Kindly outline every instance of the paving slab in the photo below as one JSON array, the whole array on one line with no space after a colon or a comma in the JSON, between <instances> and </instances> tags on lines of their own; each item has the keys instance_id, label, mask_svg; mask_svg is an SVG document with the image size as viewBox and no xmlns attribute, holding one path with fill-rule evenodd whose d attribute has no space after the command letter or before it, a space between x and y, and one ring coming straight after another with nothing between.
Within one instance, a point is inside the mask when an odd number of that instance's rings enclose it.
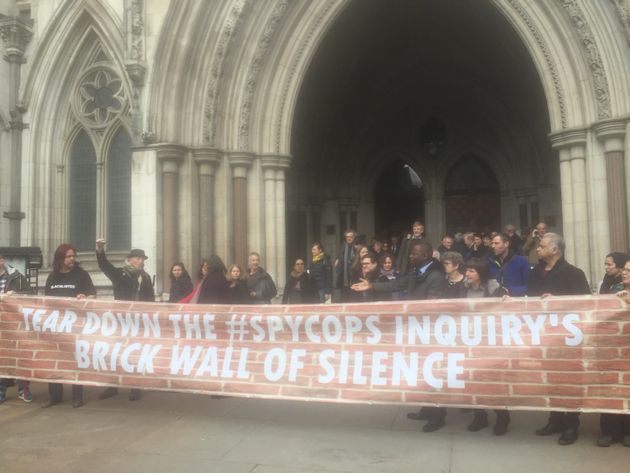
<instances>
[{"instance_id":1,"label":"paving slab","mask_svg":"<svg viewBox=\"0 0 630 473\"><path fill-rule=\"evenodd\" d=\"M617 444L609 448L599 448L594 444L599 434L597 414L583 415L578 443L567 447L557 446L557 437L536 437L532 432L546 423L545 412L513 412L509 431L505 437L494 437L490 428L474 433L465 430L473 414L449 408L446 427L429 435L421 432L422 422L408 420L406 414L417 409L412 407L334 404L230 398L214 399L209 396L159 392L144 392L141 401L129 402L125 389L115 398L98 401L99 388L85 388L85 406L74 410L68 400L49 409L40 408L47 398L46 384L33 383L34 400L30 405L16 399L14 387L9 389L9 399L0 406L0 473L84 473L172 473L176 472L263 473L481 473L509 472L582 473L598 471L630 472L630 449Z\"/></svg>"}]
</instances>

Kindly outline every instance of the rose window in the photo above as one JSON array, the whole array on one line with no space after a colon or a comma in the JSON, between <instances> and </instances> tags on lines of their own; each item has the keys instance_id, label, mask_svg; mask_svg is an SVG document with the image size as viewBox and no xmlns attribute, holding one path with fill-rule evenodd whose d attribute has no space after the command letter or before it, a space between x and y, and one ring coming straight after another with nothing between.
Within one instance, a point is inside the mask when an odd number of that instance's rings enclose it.
<instances>
[{"instance_id":1,"label":"rose window","mask_svg":"<svg viewBox=\"0 0 630 473\"><path fill-rule=\"evenodd\" d=\"M122 110L124 102L124 88L121 80L112 72L107 70L99 69L86 75L79 88L80 95L79 108L80 114L83 118L93 122L97 125L105 125L109 122Z\"/></svg>"}]
</instances>

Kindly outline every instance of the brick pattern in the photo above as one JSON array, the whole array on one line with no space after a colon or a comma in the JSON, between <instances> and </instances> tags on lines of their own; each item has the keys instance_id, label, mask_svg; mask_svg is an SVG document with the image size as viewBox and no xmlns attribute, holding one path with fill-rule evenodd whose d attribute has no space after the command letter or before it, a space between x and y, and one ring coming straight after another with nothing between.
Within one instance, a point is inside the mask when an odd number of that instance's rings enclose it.
<instances>
[{"instance_id":1,"label":"brick pattern","mask_svg":"<svg viewBox=\"0 0 630 473\"><path fill-rule=\"evenodd\" d=\"M216 306L159 304L35 297L0 296L0 376L43 381L52 380L96 386L118 386L236 396L361 403L408 404L496 408L612 412L630 412L630 313L627 300L611 296L558 297L541 300L536 298L451 300L361 304L286 306ZM85 334L88 311L99 315L101 323L109 310L109 323L126 314L145 313L159 322L160 337L155 337L155 327L146 330L141 322L137 336L123 335L119 329L111 335ZM416 353L418 361L417 385L411 386L399 372L399 385L392 383L394 354L407 361ZM407 329L410 316L421 322L427 316L432 332L428 340L409 343L408 332L396 335L397 322ZM133 368L139 360L142 347L159 348L144 374L123 369L119 356L134 343L138 344L125 361ZM474 316L479 316L483 335L477 343L463 344L460 330L466 317L471 335ZM452 344L447 338L438 343L437 324L447 316L452 316L458 335ZM197 350L200 354L186 375L184 362L176 375L171 374L172 357ZM462 371L454 376L466 386L448 386L448 355L459 354ZM431 376L444 381L441 388L434 387L423 374L423 362L437 353L443 357L431 365ZM523 325L512 333L510 345L506 345L499 322L504 316ZM566 342L575 335L560 322L569 314L577 314L573 326L581 333L580 342L572 347ZM77 340L89 347L89 367L79 368L76 356ZM179 339L169 315L173 314L189 314L189 338L181 321ZM538 338L525 325L526 315L533 321L542 314L546 317ZM69 332L55 333L68 310L78 315ZM246 319L247 334L230 334L230 324ZM32 313L26 323L22 308L42 309L46 312L35 321ZM93 351L106 341L109 353L94 362ZM211 334L204 331L203 314L213 315ZM378 329L381 338L374 344L374 331L368 328L369 319ZM322 353L334 353L325 367L319 360ZM277 370L283 362L271 354L286 354L284 371ZM200 314L199 332L195 331L194 314ZM205 373L197 373L205 356L207 360ZM303 323L293 331L287 321L295 325L299 319ZM239 359L246 354L246 359L239 374ZM488 334L494 319L496 337ZM111 351L119 353L112 367ZM441 325L443 331L450 327L448 320ZM333 372L327 383L320 378ZM374 377L372 366L381 366ZM310 333L303 324L310 320ZM515 333L523 345L516 345ZM344 362L340 352L348 352ZM259 330L251 324L253 317Z\"/></svg>"}]
</instances>

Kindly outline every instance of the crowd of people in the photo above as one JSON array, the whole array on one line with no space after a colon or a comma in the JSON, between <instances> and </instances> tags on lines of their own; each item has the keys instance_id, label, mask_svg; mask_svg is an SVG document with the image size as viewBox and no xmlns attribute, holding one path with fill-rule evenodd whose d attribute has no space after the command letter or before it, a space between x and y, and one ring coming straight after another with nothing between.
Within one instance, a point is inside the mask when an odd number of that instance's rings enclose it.
<instances>
[{"instance_id":1,"label":"crowd of people","mask_svg":"<svg viewBox=\"0 0 630 473\"><path fill-rule=\"evenodd\" d=\"M565 244L561 235L549 232L545 223L540 222L523 240L510 224L500 233L481 234L473 232L453 235L444 235L437 250L424 236L424 225L419 221L413 223L412 232L401 241L397 238L385 242L375 241L369 248L357 241L356 232L349 230L345 233L345 241L334 264L337 271L337 282L341 301L405 299L419 300L444 298L497 297L584 295L592 293L584 272L564 259ZM613 251L604 258L605 276L599 288L599 294L615 294L621 297L628 297L630 293L630 255ZM558 444L571 445L578 439L579 413L554 411L550 413L547 424L535 432L544 437L559 433ZM630 416L618 414L602 414L600 418L601 434L596 445L607 447L618 441L630 448ZM445 426L446 408L427 407L407 415L411 420L427 420L423 432L433 432ZM505 435L511 418L507 410L496 410L496 421L492 431L497 435ZM468 430L475 432L489 426L487 412L475 408ZM395 268L405 268L405 261L409 268L398 273ZM394 260L398 263L393 268L388 262ZM391 248L385 253L382 248Z\"/></svg>"},{"instance_id":2,"label":"crowd of people","mask_svg":"<svg viewBox=\"0 0 630 473\"><path fill-rule=\"evenodd\" d=\"M485 234L470 232L443 236L437 249L425 238L423 222L415 221L408 236L372 240L370 245L353 230L347 230L340 248L333 260L319 241L312 244L310 258L294 258L282 296L282 304L295 304L337 302L365 302L385 300L415 300L451 298L506 297L592 294L583 271L567 262L564 257L565 244L561 235L549 232L545 223L541 222L522 239L510 224L501 232ZM226 266L219 256L213 255L201 261L194 283L183 263L178 262L171 266L169 302L228 304L270 304L278 292L272 277L260 266L260 254L253 252L249 254L246 273L238 264ZM147 255L140 249L131 250L123 267L116 268L106 257L104 239L95 241L98 266L111 281L115 300L127 301L156 301L151 277L143 270ZM57 247L44 293L51 296L90 298L97 295L89 274L78 265L76 249L67 243ZM599 294L616 294L621 297L630 296L630 255L613 251L604 258L605 276L599 288ZM578 439L579 413L551 412L547 424L535 433L544 436L560 433L559 444L568 446ZM618 441L630 448L630 416L618 414L602 414L599 446L606 447ZM20 293L29 287L26 280L0 256L0 293ZM427 420L423 432L433 432L445 426L446 408L426 407L407 416L412 420ZM473 418L467 430L476 432L489 426L488 413L480 409L473 409ZM63 384L49 382L49 399L42 407L50 407L63 401ZM508 410L496 410L495 435L505 435L510 421ZM18 397L26 402L32 401L29 382L17 380ZM83 406L82 386L72 385L73 408ZM4 402L11 380L0 379L0 402ZM118 388L106 388L98 398L103 399L116 395ZM130 389L129 400L140 399L141 390Z\"/></svg>"}]
</instances>

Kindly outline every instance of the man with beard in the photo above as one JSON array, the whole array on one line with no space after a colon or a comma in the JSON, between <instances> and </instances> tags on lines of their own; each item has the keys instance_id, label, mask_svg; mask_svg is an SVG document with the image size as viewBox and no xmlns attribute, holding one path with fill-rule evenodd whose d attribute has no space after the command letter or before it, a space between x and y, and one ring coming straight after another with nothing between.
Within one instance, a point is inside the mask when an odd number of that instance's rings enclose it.
<instances>
[{"instance_id":1,"label":"man with beard","mask_svg":"<svg viewBox=\"0 0 630 473\"><path fill-rule=\"evenodd\" d=\"M144 263L147 258L143 249L132 249L127 256L126 264L121 268L114 267L107 259L104 251L105 243L105 239L98 239L96 242L96 254L99 267L104 274L109 278L112 283L115 300L122 301L136 301L155 302L155 297L151 277L144 270ZM100 394L99 399L104 399L115 396L118 392L118 388L108 387ZM129 400L134 401L140 398L140 389L131 389L129 395Z\"/></svg>"},{"instance_id":2,"label":"man with beard","mask_svg":"<svg viewBox=\"0 0 630 473\"><path fill-rule=\"evenodd\" d=\"M541 297L571 295L587 295L592 293L583 271L567 262L564 258L565 244L563 239L560 235L553 233L546 233L540 240L537 250L539 261L538 265L533 269L528 286L527 295ZM575 412L566 412L552 411L549 416L548 422L543 428L536 430L536 435L545 436L561 433L558 441L559 445L571 445L578 439L579 413Z\"/></svg>"},{"instance_id":3,"label":"man with beard","mask_svg":"<svg viewBox=\"0 0 630 473\"><path fill-rule=\"evenodd\" d=\"M492 295L499 296L505 296L520 297L526 295L530 268L529 261L523 256L515 254L511 247L510 237L506 234L499 234L492 239L492 247L493 255L489 261L489 266L490 280L495 279L499 286L498 291Z\"/></svg>"}]
</instances>

